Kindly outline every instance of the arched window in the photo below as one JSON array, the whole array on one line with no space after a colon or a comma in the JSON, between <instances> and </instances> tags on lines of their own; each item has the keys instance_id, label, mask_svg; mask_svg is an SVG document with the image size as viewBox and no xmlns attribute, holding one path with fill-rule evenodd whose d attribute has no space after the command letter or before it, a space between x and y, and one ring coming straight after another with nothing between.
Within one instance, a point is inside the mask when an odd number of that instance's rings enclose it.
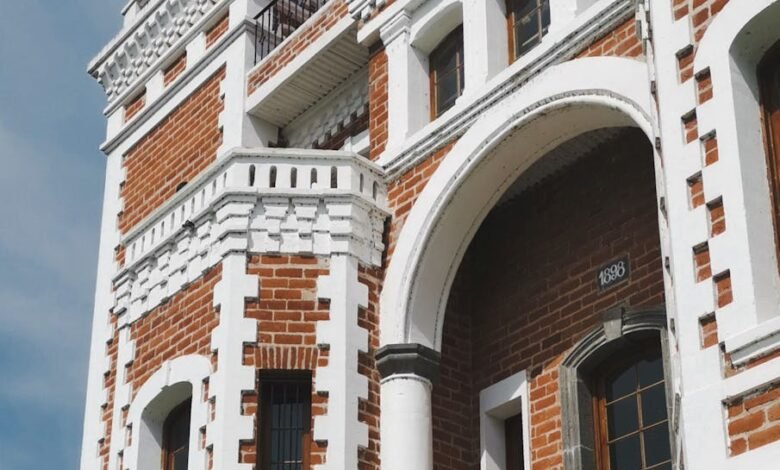
<instances>
[{"instance_id":1,"label":"arched window","mask_svg":"<svg viewBox=\"0 0 780 470\"><path fill-rule=\"evenodd\" d=\"M763 116L768 171L770 180L776 243L777 249L780 249L780 209L780 41L767 52L758 67L758 75L760 90L760 97Z\"/></svg>"},{"instance_id":2,"label":"arched window","mask_svg":"<svg viewBox=\"0 0 780 470\"><path fill-rule=\"evenodd\" d=\"M191 405L191 397L176 407L170 412L163 425L163 443L162 450L163 470L187 470L188 466L190 427Z\"/></svg>"},{"instance_id":3,"label":"arched window","mask_svg":"<svg viewBox=\"0 0 780 470\"><path fill-rule=\"evenodd\" d=\"M439 44L430 54L430 69L429 73L431 101L431 118L435 119L453 106L463 92L465 81L463 29L461 25L443 39Z\"/></svg>"},{"instance_id":4,"label":"arched window","mask_svg":"<svg viewBox=\"0 0 780 470\"><path fill-rule=\"evenodd\" d=\"M633 311L617 308L606 312L604 324L577 343L562 363L560 374L565 468L569 470L575 469L622 470L671 470L674 453L670 436L669 403L665 345L667 341L665 312L661 310Z\"/></svg>"},{"instance_id":5,"label":"arched window","mask_svg":"<svg viewBox=\"0 0 780 470\"><path fill-rule=\"evenodd\" d=\"M657 337L632 345L630 350L624 351L625 359L617 361L609 360L596 379L595 416L595 432L598 437L596 453L599 469L609 470L632 469L671 469L671 458L668 419L666 404L666 384L660 342Z\"/></svg>"}]
</instances>

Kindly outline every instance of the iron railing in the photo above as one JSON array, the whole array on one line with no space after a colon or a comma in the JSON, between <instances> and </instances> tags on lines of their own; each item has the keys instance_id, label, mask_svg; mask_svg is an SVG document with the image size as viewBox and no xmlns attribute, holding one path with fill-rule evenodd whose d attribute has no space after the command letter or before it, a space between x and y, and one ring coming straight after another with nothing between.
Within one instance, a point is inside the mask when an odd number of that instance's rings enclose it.
<instances>
[{"instance_id":1,"label":"iron railing","mask_svg":"<svg viewBox=\"0 0 780 470\"><path fill-rule=\"evenodd\" d=\"M255 18L255 65L272 51L324 5L329 0L272 0Z\"/></svg>"}]
</instances>

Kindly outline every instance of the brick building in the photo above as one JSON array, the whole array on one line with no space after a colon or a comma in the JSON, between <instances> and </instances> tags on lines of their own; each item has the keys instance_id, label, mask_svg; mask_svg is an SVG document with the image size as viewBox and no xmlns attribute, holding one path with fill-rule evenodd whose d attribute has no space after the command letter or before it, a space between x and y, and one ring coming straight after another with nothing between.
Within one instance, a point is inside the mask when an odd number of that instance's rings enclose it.
<instances>
[{"instance_id":1,"label":"brick building","mask_svg":"<svg viewBox=\"0 0 780 470\"><path fill-rule=\"evenodd\" d=\"M509 470L770 469L780 460L780 267L780 0L128 0L122 29L88 66L107 94L106 180L81 465L82 470Z\"/></svg>"}]
</instances>

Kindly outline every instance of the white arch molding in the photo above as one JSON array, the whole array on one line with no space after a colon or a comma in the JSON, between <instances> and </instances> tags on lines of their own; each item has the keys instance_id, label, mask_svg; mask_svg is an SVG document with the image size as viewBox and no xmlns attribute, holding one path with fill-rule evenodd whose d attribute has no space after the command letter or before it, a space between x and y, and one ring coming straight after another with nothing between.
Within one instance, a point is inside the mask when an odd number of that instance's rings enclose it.
<instances>
[{"instance_id":1,"label":"white arch molding","mask_svg":"<svg viewBox=\"0 0 780 470\"><path fill-rule=\"evenodd\" d=\"M717 312L719 336L724 342L735 364L743 363L777 347L780 330L780 278L776 253L769 181L767 170L756 69L765 52L780 38L780 3L776 0L752 0L748 2L729 2L714 19L701 40L694 64L695 73L710 69L714 97L697 109L698 126L701 136L716 130L719 156L718 164L703 169L707 200L716 195L722 196L729 229L711 243L711 258L714 272L728 268L731 272L735 300L728 307Z\"/></svg>"},{"instance_id":2,"label":"white arch molding","mask_svg":"<svg viewBox=\"0 0 780 470\"><path fill-rule=\"evenodd\" d=\"M450 288L465 251L481 223L508 187L533 163L560 144L585 132L601 128L625 126L639 127L653 142L652 111L646 64L637 60L609 57L576 59L548 69L483 116L458 141L433 175L413 207L400 233L388 270L384 289L381 295L381 344L417 343L440 351L443 319Z\"/></svg>"},{"instance_id":3,"label":"white arch molding","mask_svg":"<svg viewBox=\"0 0 780 470\"><path fill-rule=\"evenodd\" d=\"M192 470L204 470L206 466L206 450L201 446L200 429L207 425L208 405L203 401L202 384L211 372L211 363L207 357L199 355L187 355L167 361L140 387L128 411L127 425L131 427L130 445L125 449L123 468L130 470L152 470L159 467L161 460L161 431L162 423L169 412L191 394L192 402L190 425L188 468Z\"/></svg>"}]
</instances>

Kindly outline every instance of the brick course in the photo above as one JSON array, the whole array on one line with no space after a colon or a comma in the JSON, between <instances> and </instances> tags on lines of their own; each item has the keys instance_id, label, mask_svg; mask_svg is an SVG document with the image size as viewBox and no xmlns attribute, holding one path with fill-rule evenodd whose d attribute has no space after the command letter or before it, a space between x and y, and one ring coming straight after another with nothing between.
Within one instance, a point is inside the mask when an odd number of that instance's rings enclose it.
<instances>
[{"instance_id":1,"label":"brick course","mask_svg":"<svg viewBox=\"0 0 780 470\"><path fill-rule=\"evenodd\" d=\"M611 56L637 58L643 56L643 49L641 41L637 37L636 23L635 19L631 17L611 31L597 40L587 48L578 54L576 58L603 56Z\"/></svg>"},{"instance_id":2,"label":"brick course","mask_svg":"<svg viewBox=\"0 0 780 470\"><path fill-rule=\"evenodd\" d=\"M224 106L221 96L220 84L226 74L223 66L197 90L165 118L126 153L123 160L126 176L120 190L123 206L118 222L120 232L125 233L163 203L175 194L178 186L193 179L214 161L218 147L222 142L222 131L219 124L219 116Z\"/></svg>"},{"instance_id":3,"label":"brick course","mask_svg":"<svg viewBox=\"0 0 780 470\"><path fill-rule=\"evenodd\" d=\"M735 402L727 405L728 423L727 429L731 454L735 456L771 443L780 440L780 386L774 385L765 389L742 398Z\"/></svg>"},{"instance_id":4,"label":"brick course","mask_svg":"<svg viewBox=\"0 0 780 470\"><path fill-rule=\"evenodd\" d=\"M258 321L258 343L244 346L244 365L250 365L259 370L311 370L316 381L316 368L328 364L328 351L318 348L316 342L316 323L329 318L329 305L317 299L317 277L328 274L328 261L313 257L291 256L269 256L253 255L248 258L247 274L258 277L260 299L245 302L245 316ZM241 443L239 462L244 463L256 463L258 457L256 453L257 425L255 425L255 439ZM327 397L312 391L312 419L327 413ZM259 396L254 392L245 394L243 400L243 414L256 416ZM310 461L312 465L325 463L326 447L313 441L311 446Z\"/></svg>"},{"instance_id":5,"label":"brick course","mask_svg":"<svg viewBox=\"0 0 780 470\"><path fill-rule=\"evenodd\" d=\"M206 48L210 48L214 44L226 33L229 27L229 16L230 15L226 14L209 29L205 32L206 42Z\"/></svg>"},{"instance_id":6,"label":"brick course","mask_svg":"<svg viewBox=\"0 0 780 470\"><path fill-rule=\"evenodd\" d=\"M369 60L368 80L369 86L369 113L370 159L375 160L385 151L388 135L388 57L383 46L372 51Z\"/></svg>"},{"instance_id":7,"label":"brick course","mask_svg":"<svg viewBox=\"0 0 780 470\"><path fill-rule=\"evenodd\" d=\"M433 391L435 469L473 469L479 466L478 391L521 370L528 371L530 380L532 465L533 470L562 468L560 400L558 389L558 367L569 348L600 322L603 311L621 302L635 308L663 305L664 293L655 190L652 149L641 131L627 130L618 138L492 211L474 239L459 270L448 303L442 343L442 379ZM625 253L631 257L631 274L628 281L603 292L597 291L596 269Z\"/></svg>"},{"instance_id":8,"label":"brick course","mask_svg":"<svg viewBox=\"0 0 780 470\"><path fill-rule=\"evenodd\" d=\"M172 63L163 71L163 78L164 86L168 86L172 82L181 75L182 72L186 69L187 61L187 55L185 51Z\"/></svg>"}]
</instances>

